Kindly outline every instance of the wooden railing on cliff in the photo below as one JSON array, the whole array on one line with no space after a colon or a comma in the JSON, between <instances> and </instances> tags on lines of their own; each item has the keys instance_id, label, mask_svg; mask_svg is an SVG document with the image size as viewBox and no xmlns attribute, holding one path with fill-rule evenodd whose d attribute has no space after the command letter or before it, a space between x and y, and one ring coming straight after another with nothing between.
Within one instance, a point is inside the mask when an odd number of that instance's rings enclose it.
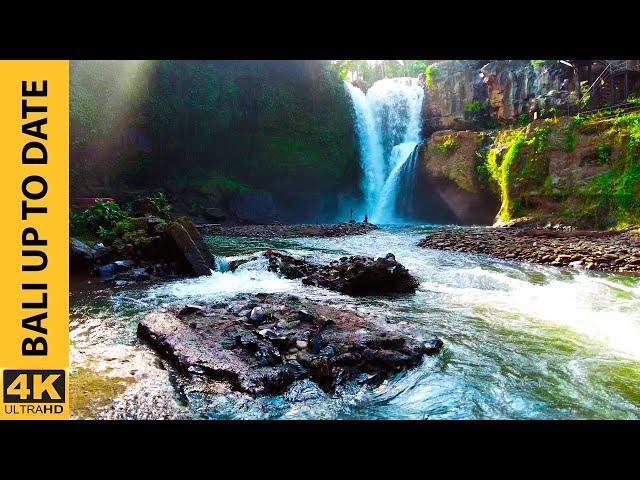
<instances>
[{"instance_id":1,"label":"wooden railing on cliff","mask_svg":"<svg viewBox=\"0 0 640 480\"><path fill-rule=\"evenodd\" d=\"M629 101L630 95L629 90L630 78L636 85L640 85L640 60L594 60L593 64L599 64L604 68L581 94L580 100L574 105L569 104L558 113L562 115L573 115L577 114L586 115L600 113L603 118L633 111L640 110L640 103ZM570 60L562 62L571 65Z\"/></svg>"},{"instance_id":2,"label":"wooden railing on cliff","mask_svg":"<svg viewBox=\"0 0 640 480\"><path fill-rule=\"evenodd\" d=\"M628 105L630 79L638 79L640 76L640 61L636 60L597 60L604 67L602 71L583 94L579 106L582 111L593 110L599 110L603 108L620 108Z\"/></svg>"}]
</instances>

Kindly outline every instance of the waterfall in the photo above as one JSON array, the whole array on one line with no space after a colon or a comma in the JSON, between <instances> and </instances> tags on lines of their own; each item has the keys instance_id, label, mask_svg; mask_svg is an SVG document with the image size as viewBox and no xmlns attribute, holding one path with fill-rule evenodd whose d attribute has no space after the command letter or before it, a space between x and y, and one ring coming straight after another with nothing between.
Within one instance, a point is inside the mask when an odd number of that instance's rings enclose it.
<instances>
[{"instance_id":1,"label":"waterfall","mask_svg":"<svg viewBox=\"0 0 640 480\"><path fill-rule=\"evenodd\" d=\"M365 95L360 89L348 83L346 85L354 106L356 121L356 130L360 145L360 163L362 170L362 188L364 195L364 211L369 214L371 221L378 223L395 223L410 219L411 209L407 206L412 202L413 184L412 180L417 166L417 146L420 140L422 102L424 93L415 78L392 78L376 81Z\"/></svg>"},{"instance_id":2,"label":"waterfall","mask_svg":"<svg viewBox=\"0 0 640 480\"><path fill-rule=\"evenodd\" d=\"M360 147L360 162L362 173L362 188L364 195L364 213L371 213L378 201L380 191L386 178L386 170L382 146L372 109L366 96L360 89L347 82L344 82L351 96L355 111L356 125L356 132L358 136Z\"/></svg>"}]
</instances>

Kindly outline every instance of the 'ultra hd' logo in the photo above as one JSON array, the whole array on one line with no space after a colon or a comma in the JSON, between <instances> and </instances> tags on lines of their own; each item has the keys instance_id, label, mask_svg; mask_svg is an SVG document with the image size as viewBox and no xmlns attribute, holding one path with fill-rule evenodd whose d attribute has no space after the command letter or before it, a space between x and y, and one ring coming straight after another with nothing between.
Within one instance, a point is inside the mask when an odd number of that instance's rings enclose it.
<instances>
[{"instance_id":1,"label":"'ultra hd' logo","mask_svg":"<svg viewBox=\"0 0 640 480\"><path fill-rule=\"evenodd\" d=\"M30 413L36 414L47 413L61 413L64 406L55 404L65 403L65 370L3 370L3 399L5 406L5 413L9 414Z\"/></svg>"}]
</instances>

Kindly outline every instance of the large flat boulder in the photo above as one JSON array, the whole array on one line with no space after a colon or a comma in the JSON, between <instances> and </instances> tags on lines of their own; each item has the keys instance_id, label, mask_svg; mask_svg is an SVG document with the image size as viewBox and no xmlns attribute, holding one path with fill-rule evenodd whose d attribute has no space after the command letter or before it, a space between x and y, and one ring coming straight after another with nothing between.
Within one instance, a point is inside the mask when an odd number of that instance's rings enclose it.
<instances>
[{"instance_id":1,"label":"large flat boulder","mask_svg":"<svg viewBox=\"0 0 640 480\"><path fill-rule=\"evenodd\" d=\"M329 392L338 385L353 379L363 382L378 382L392 374L419 364L424 355L436 354L442 348L442 341L435 337L423 339L414 334L410 335L398 331L397 325L363 317L354 311L336 308L287 295L259 295L237 298L227 306L197 305L178 306L149 313L138 326L138 335L152 346L158 353L172 361L184 377L203 376L213 380L227 382L233 389L254 395L277 394L296 380L310 379Z\"/></svg>"}]
</instances>

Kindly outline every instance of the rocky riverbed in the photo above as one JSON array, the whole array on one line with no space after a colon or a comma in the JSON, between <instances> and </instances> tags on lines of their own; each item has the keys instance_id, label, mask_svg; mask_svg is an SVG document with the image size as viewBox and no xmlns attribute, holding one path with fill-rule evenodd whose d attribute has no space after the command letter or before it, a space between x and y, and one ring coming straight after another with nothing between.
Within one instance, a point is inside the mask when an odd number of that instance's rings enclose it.
<instances>
[{"instance_id":1,"label":"rocky riverbed","mask_svg":"<svg viewBox=\"0 0 640 480\"><path fill-rule=\"evenodd\" d=\"M365 318L357 312L350 309L339 310L321 303L290 295L274 295L259 294L242 296L225 304L213 304L179 305L151 312L138 324L138 335L164 357L171 361L186 379L203 379L228 385L233 390L255 395L278 394L295 381L310 379L327 392L340 385L352 379L362 383L378 383L390 375L419 364L424 356L438 353L444 344L436 337L424 339L401 333L393 324L380 319Z\"/></svg>"},{"instance_id":2,"label":"rocky riverbed","mask_svg":"<svg viewBox=\"0 0 640 480\"><path fill-rule=\"evenodd\" d=\"M418 243L420 247L457 252L481 253L504 259L515 260L561 267L570 267L582 269L612 272L640 272L640 229L629 229L621 232L603 231L533 229L477 227L467 228L441 229L429 234Z\"/></svg>"},{"instance_id":3,"label":"rocky riverbed","mask_svg":"<svg viewBox=\"0 0 640 480\"><path fill-rule=\"evenodd\" d=\"M229 226L217 224L205 224L197 226L202 235L220 236L264 238L283 238L306 237L338 237L350 235L361 235L366 234L379 228L371 223L359 222L350 222L348 223L305 225L298 224L294 225L274 224L266 225L239 225Z\"/></svg>"}]
</instances>

